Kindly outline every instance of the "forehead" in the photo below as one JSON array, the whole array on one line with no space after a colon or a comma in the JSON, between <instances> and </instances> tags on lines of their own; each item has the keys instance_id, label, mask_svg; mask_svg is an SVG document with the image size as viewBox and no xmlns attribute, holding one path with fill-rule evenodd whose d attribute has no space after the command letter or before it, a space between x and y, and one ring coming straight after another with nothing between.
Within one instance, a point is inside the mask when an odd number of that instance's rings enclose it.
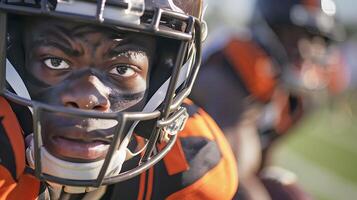
<instances>
[{"instance_id":1,"label":"forehead","mask_svg":"<svg viewBox=\"0 0 357 200\"><path fill-rule=\"evenodd\" d=\"M80 22L66 20L53 18L34 17L24 19L24 25L25 29L23 32L26 38L31 37L37 40L44 38L53 37L55 38L61 34L67 36L67 38L81 38L89 36L90 40L96 39L107 39L111 40L120 39L130 39L129 42L138 43L145 45L153 43L157 39L153 36L141 33L129 32L122 31L113 27L109 27ZM104 42L105 40L101 41Z\"/></svg>"},{"instance_id":2,"label":"forehead","mask_svg":"<svg viewBox=\"0 0 357 200\"><path fill-rule=\"evenodd\" d=\"M51 18L31 17L33 18L28 18L23 21L25 21L25 25L26 31L30 31L39 34L37 33L52 31L61 31L65 32L69 35L75 36L82 35L83 35L87 33L101 33L104 35L119 35L119 32L113 29L107 27L95 25L87 23L73 21Z\"/></svg>"},{"instance_id":3,"label":"forehead","mask_svg":"<svg viewBox=\"0 0 357 200\"><path fill-rule=\"evenodd\" d=\"M24 20L25 24L24 25L25 29L23 32L26 46L38 45L43 42L47 43L50 41L54 41L58 43L65 43L71 46L75 44L71 42L81 41L81 45L87 46L92 45L96 47L101 46L112 47L124 45L135 45L136 47L146 51L151 54L155 51L152 49L156 47L157 39L153 36L139 33L119 31L118 29L86 23L53 18L45 18L36 17L34 18Z\"/></svg>"}]
</instances>

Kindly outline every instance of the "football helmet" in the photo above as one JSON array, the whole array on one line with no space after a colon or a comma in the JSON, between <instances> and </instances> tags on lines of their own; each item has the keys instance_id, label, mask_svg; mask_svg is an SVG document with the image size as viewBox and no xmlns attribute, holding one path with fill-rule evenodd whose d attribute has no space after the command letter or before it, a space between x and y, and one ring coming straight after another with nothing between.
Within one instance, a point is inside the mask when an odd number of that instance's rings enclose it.
<instances>
[{"instance_id":1,"label":"football helmet","mask_svg":"<svg viewBox=\"0 0 357 200\"><path fill-rule=\"evenodd\" d=\"M289 26L287 25L302 27L307 31L317 35L322 35L329 38L337 40L343 36L342 29L337 29L336 27L338 25L335 18L337 9L334 0L290 0L282 2L275 0L270 0L266 1L262 0L257 0L256 7L263 19L267 22L270 27L275 28L279 26Z\"/></svg>"},{"instance_id":2,"label":"football helmet","mask_svg":"<svg viewBox=\"0 0 357 200\"><path fill-rule=\"evenodd\" d=\"M31 145L27 148L27 158L33 172L38 179L70 188L77 187L88 189L127 180L143 172L159 161L168 153L175 142L177 135L183 128L188 115L185 108L180 106L184 99L189 95L201 63L201 43L205 34L205 24L202 19L202 0L58 0L5 0L0 2L0 94L9 100L26 108L32 113L33 127L33 137ZM124 111L109 113L52 105L31 98L25 84L26 76L23 72L24 64L23 52L15 21L17 16L34 17L49 17L64 20L70 20L92 24L126 32L130 32L155 36L159 42L155 68L150 73L150 82L148 90L148 97L141 112ZM75 163L59 159L53 156L44 148L42 138L43 114L44 112L76 118L85 118L116 121L115 132L105 159L90 163ZM144 140L144 144L134 150L129 150L129 144L134 137L140 137ZM133 167L121 171L121 164L134 158L140 157Z\"/></svg>"},{"instance_id":3,"label":"football helmet","mask_svg":"<svg viewBox=\"0 0 357 200\"><path fill-rule=\"evenodd\" d=\"M336 49L332 44L343 40L345 36L344 27L336 20L336 15L337 9L334 0L288 0L283 2L276 0L257 0L255 7L255 14L252 21L253 32L276 61L282 66L280 71L284 82L289 88L293 90L306 91L326 88L328 80L326 74L331 55L336 54Z\"/></svg>"}]
</instances>

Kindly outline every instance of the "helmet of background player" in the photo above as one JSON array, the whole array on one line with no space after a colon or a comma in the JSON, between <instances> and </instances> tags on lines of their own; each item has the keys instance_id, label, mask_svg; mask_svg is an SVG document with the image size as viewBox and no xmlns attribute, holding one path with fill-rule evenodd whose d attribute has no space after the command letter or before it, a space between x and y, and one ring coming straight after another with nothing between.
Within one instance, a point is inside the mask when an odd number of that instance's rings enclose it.
<instances>
[{"instance_id":1,"label":"helmet of background player","mask_svg":"<svg viewBox=\"0 0 357 200\"><path fill-rule=\"evenodd\" d=\"M345 34L344 29L341 24L336 21L336 3L332 0L289 0L285 1L271 0L257 0L256 5L256 15L254 19L256 24L264 24L270 29L274 36L270 38L275 48L279 55L275 53L271 53L282 65L282 78L287 80L288 84L294 88L307 89L324 89L328 83L328 77L326 74L330 64L330 55L336 53L336 49L331 44L337 41L343 41Z\"/></svg>"},{"instance_id":2,"label":"helmet of background player","mask_svg":"<svg viewBox=\"0 0 357 200\"><path fill-rule=\"evenodd\" d=\"M256 9L260 14L263 19L267 22L269 26L273 28L274 31L276 27L285 26L294 26L301 27L312 34L324 36L334 40L343 39L343 29L335 28L340 24L337 24L336 19L336 3L332 0L288 0L283 2L276 0L257 0L256 5Z\"/></svg>"},{"instance_id":3,"label":"helmet of background player","mask_svg":"<svg viewBox=\"0 0 357 200\"><path fill-rule=\"evenodd\" d=\"M202 0L131 0L115 1L107 0L89 1L43 0L25 1L9 0L0 2L0 94L15 103L28 108L34 124L33 133L28 136L29 146L26 153L29 166L37 177L55 185L65 186L65 191L75 193L87 191L91 188L123 181L139 174L152 166L165 156L173 145L188 116L186 110L180 106L185 97L189 94L198 71L200 63L202 34L204 24L201 18L202 10ZM99 69L97 62L103 60L103 54L86 54L87 50L100 51L101 48L111 48L115 45L115 57L126 57L107 70ZM143 81L130 83L130 93L124 93L123 78L145 72ZM138 58L146 64L146 68L139 73L132 61ZM121 170L124 162L134 162L133 168ZM73 61L71 56L78 57L86 57L79 62ZM166 144L161 150L157 150L157 143ZM98 151L91 152L91 148L96 149L100 148L101 156L97 155ZM54 27L59 27L62 31L50 31ZM135 140L143 141L141 145L132 143ZM121 83L116 85L112 82L119 79ZM57 52L55 56L46 53L53 53L53 49ZM36 56L40 58L36 61L30 59ZM39 66L46 67L46 74ZM56 78L48 79L54 73ZM135 43L130 47L124 47L128 44ZM54 137L61 142L54 142ZM67 150L60 146L68 146ZM73 157L73 152L79 153Z\"/></svg>"}]
</instances>

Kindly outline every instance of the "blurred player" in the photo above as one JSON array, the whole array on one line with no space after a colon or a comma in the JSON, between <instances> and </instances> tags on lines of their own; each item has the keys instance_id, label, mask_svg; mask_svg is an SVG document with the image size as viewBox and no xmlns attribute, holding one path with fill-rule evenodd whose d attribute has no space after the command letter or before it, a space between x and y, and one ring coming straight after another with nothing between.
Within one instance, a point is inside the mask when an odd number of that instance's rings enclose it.
<instances>
[{"instance_id":1,"label":"blurred player","mask_svg":"<svg viewBox=\"0 0 357 200\"><path fill-rule=\"evenodd\" d=\"M333 88L337 90L341 87L339 81L345 81L340 76L334 87L330 74L337 75L331 71L339 71L339 62L338 55L332 45L334 41L339 40L344 35L335 20L335 5L333 1L308 1L290 0L286 1L270 0L257 0L254 15L248 32L238 33L226 30L214 34L207 46L204 63L193 91L192 97L197 103L208 111L222 128L228 138L236 154L241 177L242 193L245 199L289 199L310 199L296 183L296 179L291 173L279 168L264 168L269 159L269 150L275 140L289 131L301 118L309 101L309 93L327 88Z\"/></svg>"}]
</instances>

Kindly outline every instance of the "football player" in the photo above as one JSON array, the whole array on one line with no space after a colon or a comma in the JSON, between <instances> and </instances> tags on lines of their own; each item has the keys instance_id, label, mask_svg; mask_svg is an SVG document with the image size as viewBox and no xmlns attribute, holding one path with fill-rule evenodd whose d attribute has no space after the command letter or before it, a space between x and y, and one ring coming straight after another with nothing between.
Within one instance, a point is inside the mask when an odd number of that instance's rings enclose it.
<instances>
[{"instance_id":1,"label":"football player","mask_svg":"<svg viewBox=\"0 0 357 200\"><path fill-rule=\"evenodd\" d=\"M193 89L192 97L198 105L202 106L217 122L228 138L239 160L238 164L244 199L303 199L310 198L297 186L293 174L277 168L263 170L262 177L258 176L268 159L268 151L275 140L289 131L300 119L306 105L306 91L313 91L320 90L333 85L328 75L335 64L329 63L333 51L331 47L333 42L341 39L343 32L335 21L336 6L332 0L314 0L310 1L296 0L256 0L252 21L247 32L235 32L225 29L212 35L205 51L203 65L196 84Z\"/></svg>"},{"instance_id":2,"label":"football player","mask_svg":"<svg viewBox=\"0 0 357 200\"><path fill-rule=\"evenodd\" d=\"M202 19L202 0L125 0L121 1L101 0L96 1L84 0L33 0L26 1L8 0L0 2L0 171L0 199L193 199L231 199L237 189L238 181L235 160L228 143L219 129L205 112L186 99L191 90L200 65L201 45L205 31L205 24Z\"/></svg>"}]
</instances>

